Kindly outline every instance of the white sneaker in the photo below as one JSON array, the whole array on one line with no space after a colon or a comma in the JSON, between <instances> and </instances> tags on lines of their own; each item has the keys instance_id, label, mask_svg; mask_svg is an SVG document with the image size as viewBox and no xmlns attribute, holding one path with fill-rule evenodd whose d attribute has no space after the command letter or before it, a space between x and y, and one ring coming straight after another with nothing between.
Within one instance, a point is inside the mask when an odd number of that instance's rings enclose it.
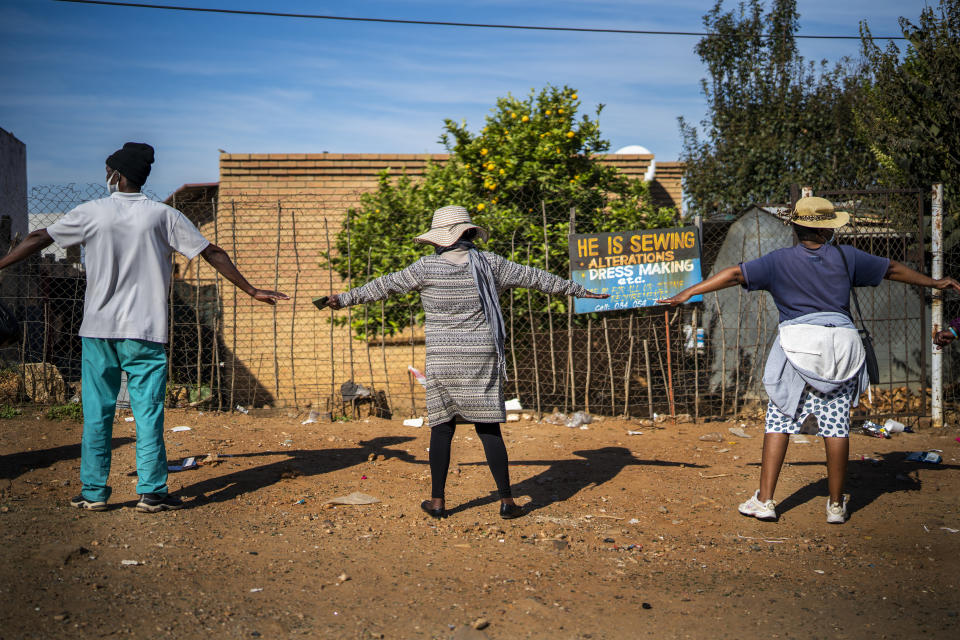
<instances>
[{"instance_id":1,"label":"white sneaker","mask_svg":"<svg viewBox=\"0 0 960 640\"><path fill-rule=\"evenodd\" d=\"M769 500L765 502L761 502L758 498L759 490L757 490L753 496L747 501L739 505L738 509L741 514L754 517L761 520L777 520L778 516L775 510L776 504L775 500Z\"/></svg>"},{"instance_id":2,"label":"white sneaker","mask_svg":"<svg viewBox=\"0 0 960 640\"><path fill-rule=\"evenodd\" d=\"M826 510L827 516L827 522L833 524L842 524L848 519L848 511L847 506L849 499L849 495L844 494L842 503L832 503L828 497Z\"/></svg>"}]
</instances>

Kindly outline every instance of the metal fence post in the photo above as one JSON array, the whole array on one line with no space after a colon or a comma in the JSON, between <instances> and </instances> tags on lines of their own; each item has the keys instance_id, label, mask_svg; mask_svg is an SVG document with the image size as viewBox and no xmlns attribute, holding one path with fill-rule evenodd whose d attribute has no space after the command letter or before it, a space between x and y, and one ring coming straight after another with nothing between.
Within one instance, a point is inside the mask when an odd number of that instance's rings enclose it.
<instances>
[{"instance_id":1,"label":"metal fence post","mask_svg":"<svg viewBox=\"0 0 960 640\"><path fill-rule=\"evenodd\" d=\"M935 183L932 190L932 225L931 248L932 254L931 277L935 279L942 279L943 263L943 183ZM942 350L933 349L931 360L931 406L932 426L936 428L943 428L943 384L942 377L943 355ZM941 329L943 321L942 294L940 290L934 289L932 294L931 311L932 332L936 332Z\"/></svg>"}]
</instances>

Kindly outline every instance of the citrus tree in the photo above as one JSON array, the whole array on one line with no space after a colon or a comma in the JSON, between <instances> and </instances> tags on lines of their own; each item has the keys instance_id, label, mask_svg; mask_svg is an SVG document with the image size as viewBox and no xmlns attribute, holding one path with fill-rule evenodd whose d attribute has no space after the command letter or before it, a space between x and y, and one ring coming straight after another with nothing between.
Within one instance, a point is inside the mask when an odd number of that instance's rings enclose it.
<instances>
[{"instance_id":1,"label":"citrus tree","mask_svg":"<svg viewBox=\"0 0 960 640\"><path fill-rule=\"evenodd\" d=\"M465 122L445 121L440 140L449 153L447 161L428 164L421 179L415 181L402 173L382 172L377 189L362 196L359 205L347 211L348 222L337 237L336 253L326 257L329 265L345 278L350 275L355 286L381 275L404 268L433 248L413 243L413 237L429 229L433 210L454 203L468 208L476 224L490 230L491 238L486 248L519 262L545 268L548 254L551 272L568 274L567 241L571 208L575 209L577 233L671 226L677 217L674 209L654 206L646 183L626 176L612 166L600 162L598 155L609 150L609 143L601 137L598 119L603 107L599 105L592 116L581 113L578 93L570 87L548 86L521 99L510 95L498 99L479 132L471 131ZM411 307L422 313L410 297L390 300L385 305L386 333L392 333L410 324ZM377 334L380 329L380 317L365 319L355 314L353 323L359 338ZM549 303L555 311L565 311L566 299L554 297Z\"/></svg>"}]
</instances>

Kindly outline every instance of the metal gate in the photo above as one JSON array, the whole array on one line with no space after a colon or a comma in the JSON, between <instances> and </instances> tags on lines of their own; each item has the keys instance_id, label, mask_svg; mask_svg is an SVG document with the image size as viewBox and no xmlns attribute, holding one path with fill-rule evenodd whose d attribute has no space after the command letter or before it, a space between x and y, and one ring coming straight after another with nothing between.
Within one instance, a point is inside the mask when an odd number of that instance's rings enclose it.
<instances>
[{"instance_id":1,"label":"metal gate","mask_svg":"<svg viewBox=\"0 0 960 640\"><path fill-rule=\"evenodd\" d=\"M929 414L929 379L927 368L930 359L929 312L930 290L899 283L885 281L881 287L857 289L865 326L884 346L877 354L881 370L881 382L871 388L872 398L865 398L854 412L854 418L868 418L882 423L886 418L893 418L910 425ZM838 235L838 242L852 245L869 253L890 258L924 273L928 272L925 250L924 216L927 191L922 189L884 189L880 190L843 190L825 191L815 194L833 201L836 207L851 213L851 224Z\"/></svg>"}]
</instances>

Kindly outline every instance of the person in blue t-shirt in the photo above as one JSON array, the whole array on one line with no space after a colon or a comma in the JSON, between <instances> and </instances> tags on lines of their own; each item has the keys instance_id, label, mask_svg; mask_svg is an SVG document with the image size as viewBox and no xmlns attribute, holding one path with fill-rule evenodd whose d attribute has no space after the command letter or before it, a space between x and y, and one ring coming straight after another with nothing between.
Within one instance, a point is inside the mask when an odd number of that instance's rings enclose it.
<instances>
[{"instance_id":1,"label":"person in blue t-shirt","mask_svg":"<svg viewBox=\"0 0 960 640\"><path fill-rule=\"evenodd\" d=\"M791 434L799 433L802 423L811 415L816 417L819 435L824 438L828 476L827 522L840 524L847 520L847 499L843 491L849 447L850 410L868 386L863 346L851 317L849 305L851 286L878 286L884 278L922 287L960 291L960 285L953 278L933 279L895 261L866 253L851 246L834 246L835 230L848 223L850 214L836 210L828 200L809 196L799 200L789 218L799 242L793 247L776 250L757 259L720 270L715 275L659 303L678 306L696 295L738 285L750 291L765 290L771 294L780 316L779 334L768 357L763 382L770 398L767 408L759 490L738 508L742 514L764 520L776 520L774 493Z\"/></svg>"}]
</instances>

